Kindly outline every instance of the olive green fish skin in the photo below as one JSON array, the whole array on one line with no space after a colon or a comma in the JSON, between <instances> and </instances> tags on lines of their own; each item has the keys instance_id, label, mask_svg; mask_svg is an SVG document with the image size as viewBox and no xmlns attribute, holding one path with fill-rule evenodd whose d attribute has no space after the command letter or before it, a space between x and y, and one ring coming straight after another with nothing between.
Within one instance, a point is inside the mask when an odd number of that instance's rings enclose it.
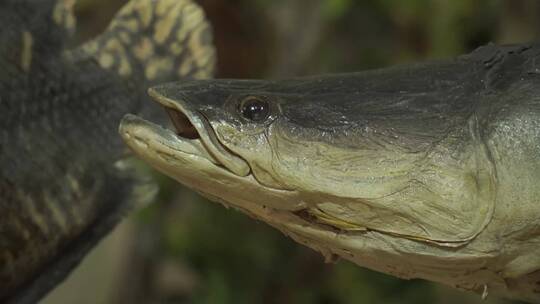
<instances>
[{"instance_id":1,"label":"olive green fish skin","mask_svg":"<svg viewBox=\"0 0 540 304\"><path fill-rule=\"evenodd\" d=\"M69 51L64 49L68 36L73 30L68 11L71 1L13 0L0 0L0 142L0 303L34 303L68 275L90 249L133 207L148 200L156 190L155 186L126 162L127 151L117 133L118 122L125 113L135 112L161 121L163 114L160 108L150 103L145 91L154 81L145 77L143 72L146 62L139 64L134 56L113 57L117 59L127 58L133 74L119 75L115 65L105 68L92 52L81 48ZM194 66L183 74L173 71L159 71L159 80L166 80L210 76L214 62L206 60L204 66ZM193 5L187 1L148 1L134 0L139 11L152 8L158 3L181 5L188 3L193 11ZM132 28L119 30L131 35L134 43L139 34L143 40L146 32ZM116 40L114 27L102 37L98 44ZM162 59L172 55L156 45L153 49ZM191 60L198 55L187 50L183 54L183 61ZM213 57L211 41L206 38L206 56ZM158 20L150 11L148 25L152 28ZM205 21L197 7L198 25L207 25ZM176 14L183 9L175 7L169 12ZM174 30L183 24L177 22L169 29ZM148 53L146 59L150 60L156 54ZM180 41L180 46L185 48L187 43ZM148 31L147 37L152 37L152 31ZM126 16L121 21L130 21ZM91 51L100 52L99 47ZM115 50L124 50L117 46Z\"/></svg>"},{"instance_id":2,"label":"olive green fish skin","mask_svg":"<svg viewBox=\"0 0 540 304\"><path fill-rule=\"evenodd\" d=\"M184 138L134 116L125 116L119 131L133 151L154 167L212 199L237 208L279 229L299 242L320 251L329 258L339 256L366 267L404 278L421 278L484 294L495 294L540 303L540 240L538 232L540 209L538 184L540 180L540 44L511 46L489 45L453 60L415 64L358 73L319 76L282 80L208 80L160 85L151 90L151 95L167 109L183 114L199 133L200 139ZM266 119L255 121L242 113L245 101L260 100L269 111Z\"/></svg>"}]
</instances>

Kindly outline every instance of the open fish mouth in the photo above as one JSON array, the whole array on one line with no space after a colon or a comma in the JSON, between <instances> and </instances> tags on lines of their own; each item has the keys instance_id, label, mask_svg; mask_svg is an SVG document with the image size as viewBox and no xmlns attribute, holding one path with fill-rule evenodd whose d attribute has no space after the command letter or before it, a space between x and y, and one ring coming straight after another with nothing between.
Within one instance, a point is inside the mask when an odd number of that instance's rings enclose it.
<instances>
[{"instance_id":1,"label":"open fish mouth","mask_svg":"<svg viewBox=\"0 0 540 304\"><path fill-rule=\"evenodd\" d=\"M156 144L165 150L171 149L177 152L194 155L205 158L216 165L224 168L236 175L242 177L249 175L251 170L247 162L227 149L219 140L210 123L203 114L190 108L184 100L173 100L163 95L159 92L159 88L153 88L149 90L149 95L165 109L174 127L174 131L163 128L134 115L126 115L120 125L120 132L128 144L130 143L138 143L138 146L130 145L136 152L142 152L141 147L145 148L153 145L149 143L157 140ZM158 140L159 136L164 140ZM161 151L163 154L167 151Z\"/></svg>"}]
</instances>

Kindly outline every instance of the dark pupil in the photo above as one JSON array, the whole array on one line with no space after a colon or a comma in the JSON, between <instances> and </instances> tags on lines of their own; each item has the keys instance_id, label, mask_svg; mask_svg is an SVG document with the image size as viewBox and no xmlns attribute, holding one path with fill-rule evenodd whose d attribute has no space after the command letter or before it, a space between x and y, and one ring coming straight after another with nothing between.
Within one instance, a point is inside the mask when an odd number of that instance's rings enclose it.
<instances>
[{"instance_id":1,"label":"dark pupil","mask_svg":"<svg viewBox=\"0 0 540 304\"><path fill-rule=\"evenodd\" d=\"M254 98L251 98L242 103L241 111L242 115L247 119L258 122L265 120L268 116L269 112L269 108L268 103L262 100Z\"/></svg>"}]
</instances>

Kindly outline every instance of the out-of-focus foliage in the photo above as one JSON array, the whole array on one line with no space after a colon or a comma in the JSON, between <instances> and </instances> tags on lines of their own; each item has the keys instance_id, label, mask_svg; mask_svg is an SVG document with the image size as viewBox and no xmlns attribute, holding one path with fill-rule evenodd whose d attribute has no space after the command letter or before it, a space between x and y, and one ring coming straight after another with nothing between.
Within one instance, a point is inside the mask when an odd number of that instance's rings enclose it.
<instances>
[{"instance_id":1,"label":"out-of-focus foliage","mask_svg":"<svg viewBox=\"0 0 540 304\"><path fill-rule=\"evenodd\" d=\"M326 264L320 255L295 243L277 231L238 212L207 201L166 178L159 177L163 186L158 202L135 216L136 231L121 242L117 237L107 242L107 246L123 246L120 261L109 267L105 258L93 259L81 267L104 273L109 269L121 273L113 291L96 290L97 283L90 281L80 283L91 295L80 293L80 299L96 298L96 294L107 292L110 300L103 303L382 303L511 303L505 300L489 298L487 302L481 302L480 296L460 292L419 280L406 281L370 271L342 261L335 264ZM521 39L537 37L540 26L540 3L533 0L362 0L200 0L213 24L219 59L219 77L281 77L329 72L345 72L385 66L419 60L443 58L466 52L488 42L517 42ZM106 26L106 22L122 4L123 0L80 0L78 7L80 29L78 41L92 37ZM64 302L59 289L50 301L54 303ZM74 291L77 282L68 282Z\"/></svg>"}]
</instances>

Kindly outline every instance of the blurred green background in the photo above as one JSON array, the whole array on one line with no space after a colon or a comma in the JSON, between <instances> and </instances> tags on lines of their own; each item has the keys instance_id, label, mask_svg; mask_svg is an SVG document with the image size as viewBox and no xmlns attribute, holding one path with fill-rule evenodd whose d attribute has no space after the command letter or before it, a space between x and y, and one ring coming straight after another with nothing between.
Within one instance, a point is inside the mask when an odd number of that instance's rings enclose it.
<instances>
[{"instance_id":1,"label":"blurred green background","mask_svg":"<svg viewBox=\"0 0 540 304\"><path fill-rule=\"evenodd\" d=\"M482 302L479 295L461 292L419 280L406 281L363 269L344 261L326 265L319 254L295 243L280 233L237 212L206 200L168 179L156 174L163 188L156 203L130 217L92 253L67 281L48 296L44 303L339 303L503 303L516 303L492 297ZM486 42L514 43L536 39L540 31L540 1L530 0L357 0L200 0L213 25L218 54L218 77L240 77L275 78L322 73L356 71L421 60L446 58L470 51ZM79 26L77 41L83 41L94 36L104 29L116 10L124 4L125 0L79 0L77 11Z\"/></svg>"}]
</instances>

